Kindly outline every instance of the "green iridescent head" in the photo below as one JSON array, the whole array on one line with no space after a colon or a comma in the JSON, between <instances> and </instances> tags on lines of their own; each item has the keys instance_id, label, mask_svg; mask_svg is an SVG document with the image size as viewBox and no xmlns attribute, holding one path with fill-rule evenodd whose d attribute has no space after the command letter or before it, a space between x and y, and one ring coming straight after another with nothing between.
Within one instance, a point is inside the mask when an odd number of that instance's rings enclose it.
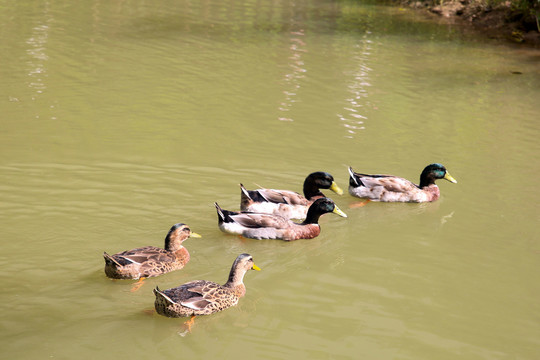
<instances>
[{"instance_id":1,"label":"green iridescent head","mask_svg":"<svg viewBox=\"0 0 540 360\"><path fill-rule=\"evenodd\" d=\"M434 184L436 179L445 179L453 183L457 183L457 181L453 178L442 164L437 163L433 163L425 167L421 174L420 181L420 188Z\"/></svg>"}]
</instances>

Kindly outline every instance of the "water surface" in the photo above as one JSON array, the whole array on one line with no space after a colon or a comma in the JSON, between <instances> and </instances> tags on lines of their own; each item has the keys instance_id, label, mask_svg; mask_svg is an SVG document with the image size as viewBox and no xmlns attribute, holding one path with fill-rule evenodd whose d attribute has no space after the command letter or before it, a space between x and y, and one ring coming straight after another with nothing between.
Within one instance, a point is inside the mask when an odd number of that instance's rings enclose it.
<instances>
[{"instance_id":1,"label":"water surface","mask_svg":"<svg viewBox=\"0 0 540 360\"><path fill-rule=\"evenodd\" d=\"M540 339L538 207L540 82L539 53L470 37L455 26L434 23L408 10L356 1L208 1L110 2L0 1L0 80L1 132L0 193L3 283L2 299L2 348L6 358L168 358L172 356L239 358L496 359L534 359L539 357ZM361 208L349 208L357 199L329 194L350 217L322 216L322 234L314 240L291 242L243 240L219 232L213 202L233 211L239 207L239 183L300 191L306 174L320 170L331 172L342 189L347 187L347 165L361 172L391 173L417 181L422 168L433 161L445 164L459 184L440 181L441 200L428 204L370 204ZM240 252L250 252L263 271L246 274L247 295L236 308L212 316L198 318L192 333L181 337L182 320L165 318L147 311L153 308L152 287L169 288L197 278L225 282L231 263ZM167 230L176 222L185 222L204 237L185 242L193 260L182 270L147 280L139 292L129 292L133 282L108 280L103 273L102 251L112 253L144 245L162 245Z\"/></svg>"}]
</instances>

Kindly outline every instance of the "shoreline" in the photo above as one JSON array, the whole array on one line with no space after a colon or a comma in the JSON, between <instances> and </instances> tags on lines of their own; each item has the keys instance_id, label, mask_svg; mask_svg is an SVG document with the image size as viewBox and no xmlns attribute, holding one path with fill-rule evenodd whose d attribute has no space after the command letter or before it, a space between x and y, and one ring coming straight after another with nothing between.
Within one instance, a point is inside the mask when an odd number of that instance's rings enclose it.
<instances>
[{"instance_id":1,"label":"shoreline","mask_svg":"<svg viewBox=\"0 0 540 360\"><path fill-rule=\"evenodd\" d=\"M440 18L469 27L477 33L488 38L540 49L540 39L539 24L534 16L524 14L524 13L512 8L511 4L509 1L493 6L487 5L474 0L447 1L436 4L429 2L414 0L402 0L398 2L403 6L407 6L422 11L433 14Z\"/></svg>"}]
</instances>

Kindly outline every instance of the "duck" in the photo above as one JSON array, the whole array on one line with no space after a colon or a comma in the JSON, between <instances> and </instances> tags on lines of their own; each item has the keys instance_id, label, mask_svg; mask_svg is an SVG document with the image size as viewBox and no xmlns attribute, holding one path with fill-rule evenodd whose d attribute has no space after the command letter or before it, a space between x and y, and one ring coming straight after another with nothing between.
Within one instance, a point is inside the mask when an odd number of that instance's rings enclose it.
<instances>
[{"instance_id":1,"label":"duck","mask_svg":"<svg viewBox=\"0 0 540 360\"><path fill-rule=\"evenodd\" d=\"M390 202L431 202L440 198L440 190L434 181L438 179L444 179L452 183L457 183L442 164L434 163L426 166L423 170L420 176L420 183L417 185L406 179L391 175L371 175L356 173L350 166L348 169L350 177L349 180L349 193L353 196L373 201Z\"/></svg>"},{"instance_id":2,"label":"duck","mask_svg":"<svg viewBox=\"0 0 540 360\"><path fill-rule=\"evenodd\" d=\"M303 190L304 196L296 192L287 190L279 190L262 188L254 190L247 190L241 183L241 201L240 210L244 212L264 213L269 214L279 215L288 219L304 220L310 205L317 199L325 196L319 189L329 189L339 195L343 195L343 191L336 183L332 175L326 172L318 171L310 174L306 177L303 186Z\"/></svg>"},{"instance_id":3,"label":"duck","mask_svg":"<svg viewBox=\"0 0 540 360\"><path fill-rule=\"evenodd\" d=\"M177 223L171 227L165 239L165 244L163 248L152 246L147 246L121 252L111 255L105 252L103 254L105 262L105 273L109 278L118 279L142 279L159 275L183 268L190 261L190 255L188 251L182 244L186 239L192 237L199 238L202 236L191 231L190 227L183 223Z\"/></svg>"},{"instance_id":4,"label":"duck","mask_svg":"<svg viewBox=\"0 0 540 360\"><path fill-rule=\"evenodd\" d=\"M238 304L240 298L244 297L246 293L246 288L243 282L244 276L248 270L261 270L254 262L253 258L250 254L244 253L237 256L232 265L227 282L223 285L207 280L197 280L188 282L176 287L165 290L161 290L157 286L153 291L155 298L154 306L157 313L164 316L176 318L192 316L186 324L189 332L194 320L195 316L202 315L209 315L221 311Z\"/></svg>"},{"instance_id":5,"label":"duck","mask_svg":"<svg viewBox=\"0 0 540 360\"><path fill-rule=\"evenodd\" d=\"M216 202L214 204L217 210L218 218L218 227L224 232L254 239L276 239L290 241L301 239L312 239L318 236L321 230L318 221L321 215L331 212L343 217L348 217L345 213L339 209L335 203L329 198L321 198L314 201L308 210L305 220L301 223L297 223L278 215L244 212L238 212L223 210Z\"/></svg>"}]
</instances>

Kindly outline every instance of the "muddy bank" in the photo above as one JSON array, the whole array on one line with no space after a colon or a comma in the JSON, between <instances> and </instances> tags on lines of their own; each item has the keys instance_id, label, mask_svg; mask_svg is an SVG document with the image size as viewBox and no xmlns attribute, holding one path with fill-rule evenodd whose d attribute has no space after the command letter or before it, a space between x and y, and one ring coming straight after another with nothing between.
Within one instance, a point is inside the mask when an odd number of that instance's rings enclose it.
<instances>
[{"instance_id":1,"label":"muddy bank","mask_svg":"<svg viewBox=\"0 0 540 360\"><path fill-rule=\"evenodd\" d=\"M451 1L435 4L431 1L403 0L399 3L424 11L427 11L452 21L457 21L471 27L471 28L482 36L540 48L540 37L539 26L536 17L525 11L521 11L512 7L509 1L493 6L473 0Z\"/></svg>"}]
</instances>

